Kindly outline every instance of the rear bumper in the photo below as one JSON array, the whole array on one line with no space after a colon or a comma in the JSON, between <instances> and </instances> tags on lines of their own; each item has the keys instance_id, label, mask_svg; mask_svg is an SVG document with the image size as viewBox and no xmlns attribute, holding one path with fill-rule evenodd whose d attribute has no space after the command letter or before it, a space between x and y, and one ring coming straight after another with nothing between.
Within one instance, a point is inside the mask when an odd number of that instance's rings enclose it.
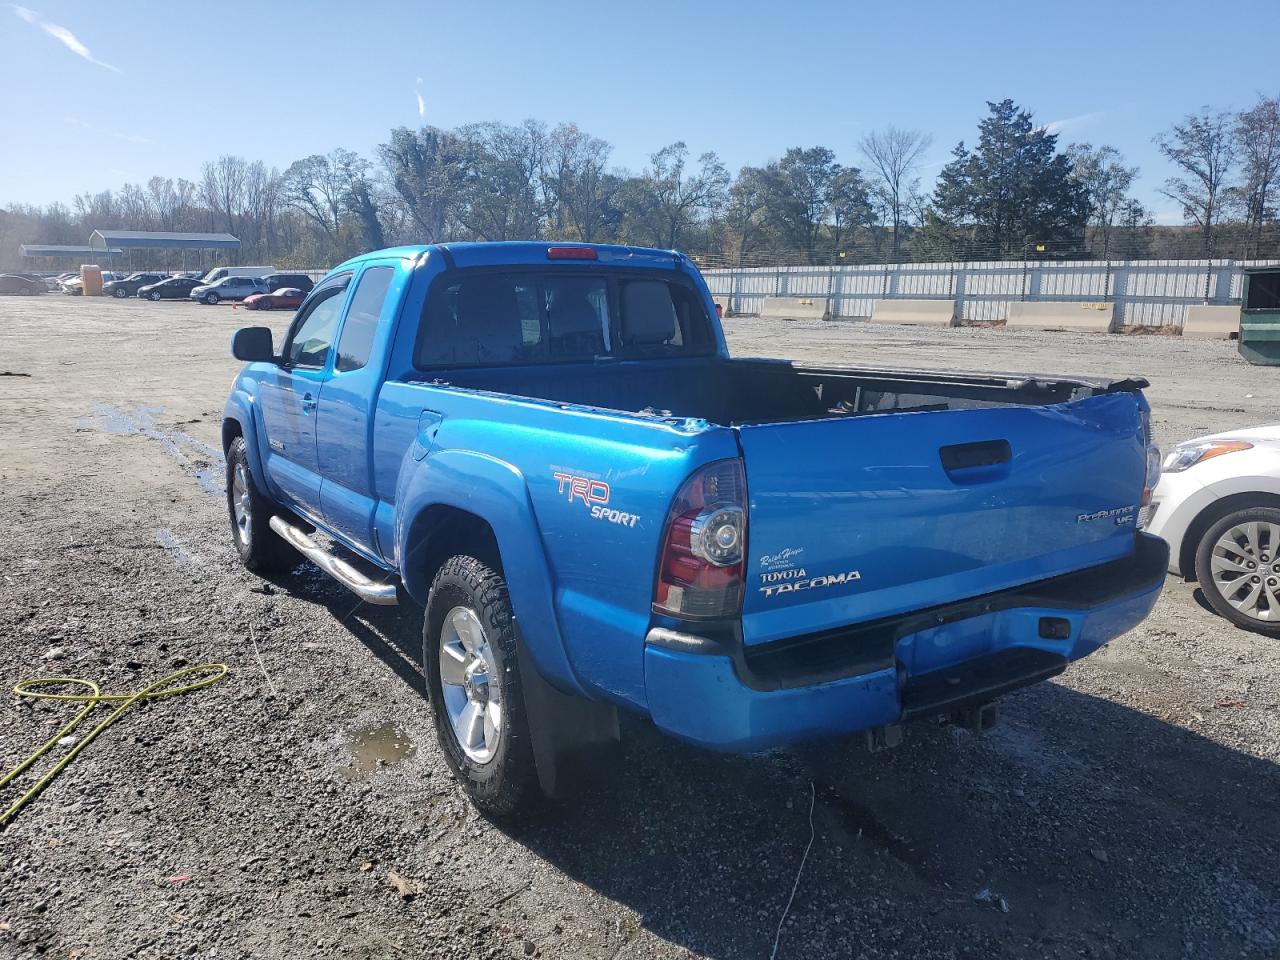
<instances>
[{"instance_id":1,"label":"rear bumper","mask_svg":"<svg viewBox=\"0 0 1280 960\"><path fill-rule=\"evenodd\" d=\"M1060 673L1069 664L1137 625L1149 614L1163 586L1169 550L1161 539L1138 533L1133 553L1118 561L1028 585L882 621L771 643L745 653L736 624L700 625L687 634L678 626L650 629L644 651L648 711L657 726L677 737L716 749L747 752L800 741L850 733L890 723L957 710Z\"/></svg>"}]
</instances>

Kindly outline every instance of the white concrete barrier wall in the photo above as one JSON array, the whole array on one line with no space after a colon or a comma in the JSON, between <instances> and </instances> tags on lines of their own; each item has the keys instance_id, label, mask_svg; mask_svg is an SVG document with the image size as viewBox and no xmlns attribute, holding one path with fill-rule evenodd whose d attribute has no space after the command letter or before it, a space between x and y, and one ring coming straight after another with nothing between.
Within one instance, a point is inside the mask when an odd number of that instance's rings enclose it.
<instances>
[{"instance_id":1,"label":"white concrete barrier wall","mask_svg":"<svg viewBox=\"0 0 1280 960\"><path fill-rule=\"evenodd\" d=\"M880 299L873 302L870 318L872 322L938 326L953 326L957 325L956 305L954 300L897 299L893 300Z\"/></svg>"},{"instance_id":2,"label":"white concrete barrier wall","mask_svg":"<svg viewBox=\"0 0 1280 960\"><path fill-rule=\"evenodd\" d=\"M763 297L759 313L762 318L787 319L823 319L827 314L827 301L825 297L814 296L810 297Z\"/></svg>"},{"instance_id":3,"label":"white concrete barrier wall","mask_svg":"<svg viewBox=\"0 0 1280 960\"><path fill-rule=\"evenodd\" d=\"M1181 332L1184 337L1191 337L1217 339L1229 339L1239 334L1240 308L1236 306L1193 305L1188 307L1186 319Z\"/></svg>"},{"instance_id":4,"label":"white concrete barrier wall","mask_svg":"<svg viewBox=\"0 0 1280 960\"><path fill-rule=\"evenodd\" d=\"M1105 333L1111 332L1114 320L1114 308L1112 303L1076 302L1042 302L1020 301L1010 303L1006 327L1013 329L1066 330Z\"/></svg>"}]
</instances>

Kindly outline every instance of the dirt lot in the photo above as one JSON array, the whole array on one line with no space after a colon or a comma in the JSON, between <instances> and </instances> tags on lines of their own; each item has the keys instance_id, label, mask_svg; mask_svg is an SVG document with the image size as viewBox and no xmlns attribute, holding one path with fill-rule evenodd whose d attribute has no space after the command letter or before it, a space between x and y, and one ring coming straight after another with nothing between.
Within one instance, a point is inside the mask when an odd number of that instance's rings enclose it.
<instances>
[{"instance_id":1,"label":"dirt lot","mask_svg":"<svg viewBox=\"0 0 1280 960\"><path fill-rule=\"evenodd\" d=\"M109 691L130 691L183 664L225 660L232 674L211 689L137 708L95 743L0 836L0 956L113 957L767 957L809 835L810 783L816 836L779 949L779 957L1280 957L1280 643L1233 629L1201 608L1190 586L1172 582L1148 622L1058 679L1007 698L1000 727L980 738L950 727L914 727L899 750L869 756L856 741L755 758L716 757L665 739L639 720L625 724L625 763L620 781L515 827L479 819L448 779L419 690L417 609L357 607L347 593L306 567L269 591L240 567L229 544L218 447L219 412L236 366L226 351L230 331L253 316L225 307L47 298L0 298L0 556L0 690L27 676L61 674L96 679ZM1243 365L1229 344L1150 337L1106 337L729 320L734 352L847 362L1149 375L1161 442L1277 418L1280 372ZM71 707L31 706L7 694L0 702L0 768L6 769L71 715ZM392 869L422 892L406 901L386 881Z\"/></svg>"}]
</instances>

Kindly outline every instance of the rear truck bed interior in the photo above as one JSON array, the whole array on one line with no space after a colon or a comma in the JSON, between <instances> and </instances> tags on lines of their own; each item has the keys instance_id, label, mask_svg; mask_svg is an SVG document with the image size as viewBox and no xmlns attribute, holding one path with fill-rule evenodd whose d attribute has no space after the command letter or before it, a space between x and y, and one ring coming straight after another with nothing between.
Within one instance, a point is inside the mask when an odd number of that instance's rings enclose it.
<instances>
[{"instance_id":1,"label":"rear truck bed interior","mask_svg":"<svg viewBox=\"0 0 1280 960\"><path fill-rule=\"evenodd\" d=\"M699 419L722 426L771 424L878 414L1057 404L1108 393L1137 391L1148 384L1139 378L1117 380L1080 377L829 367L766 359L684 358L663 357L650 360L616 360L602 358L593 363L527 364L438 370L432 384L650 416Z\"/></svg>"}]
</instances>

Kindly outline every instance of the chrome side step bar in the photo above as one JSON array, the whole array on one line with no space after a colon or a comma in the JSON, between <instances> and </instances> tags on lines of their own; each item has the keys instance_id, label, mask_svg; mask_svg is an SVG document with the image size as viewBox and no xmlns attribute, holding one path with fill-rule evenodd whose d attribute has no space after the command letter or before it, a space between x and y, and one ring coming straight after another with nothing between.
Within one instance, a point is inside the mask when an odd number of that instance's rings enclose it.
<instances>
[{"instance_id":1,"label":"chrome side step bar","mask_svg":"<svg viewBox=\"0 0 1280 960\"><path fill-rule=\"evenodd\" d=\"M309 560L367 603L378 605L396 605L398 601L395 583L376 583L344 561L330 554L309 536L277 515L273 515L268 522L272 530Z\"/></svg>"}]
</instances>

